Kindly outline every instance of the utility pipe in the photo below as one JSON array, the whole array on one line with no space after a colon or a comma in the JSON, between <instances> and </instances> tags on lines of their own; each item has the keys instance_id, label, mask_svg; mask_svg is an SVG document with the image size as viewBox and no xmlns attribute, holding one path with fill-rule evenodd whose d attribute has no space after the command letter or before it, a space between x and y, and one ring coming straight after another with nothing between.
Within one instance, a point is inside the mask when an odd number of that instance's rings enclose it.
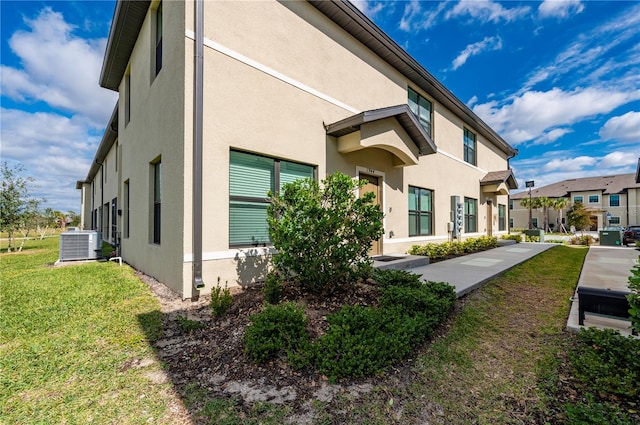
<instances>
[{"instance_id":1,"label":"utility pipe","mask_svg":"<svg viewBox=\"0 0 640 425\"><path fill-rule=\"evenodd\" d=\"M192 228L193 252L192 275L192 300L197 300L199 296L199 290L205 287L202 277L202 204L203 158L203 49L204 29L203 0L195 0L195 24L194 91L193 166L193 221Z\"/></svg>"}]
</instances>

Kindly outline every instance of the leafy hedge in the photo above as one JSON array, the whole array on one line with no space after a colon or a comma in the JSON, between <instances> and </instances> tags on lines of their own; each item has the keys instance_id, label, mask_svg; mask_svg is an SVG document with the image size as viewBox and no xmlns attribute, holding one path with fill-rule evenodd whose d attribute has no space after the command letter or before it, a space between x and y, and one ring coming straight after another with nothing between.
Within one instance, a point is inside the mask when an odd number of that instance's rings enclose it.
<instances>
[{"instance_id":1,"label":"leafy hedge","mask_svg":"<svg viewBox=\"0 0 640 425\"><path fill-rule=\"evenodd\" d=\"M432 260L443 260L449 257L463 254L467 254L481 251L497 247L498 243L497 237L489 236L483 236L476 238L469 238L462 241L458 241L439 243L430 243L423 245L415 245L407 252L412 255L418 255L427 256Z\"/></svg>"},{"instance_id":2,"label":"leafy hedge","mask_svg":"<svg viewBox=\"0 0 640 425\"><path fill-rule=\"evenodd\" d=\"M579 343L571 354L571 361L577 377L584 382L588 384L597 392L638 399L640 395L640 340L632 337L624 337L616 331L609 329L602 330L595 328L582 329L578 335Z\"/></svg>"},{"instance_id":3,"label":"leafy hedge","mask_svg":"<svg viewBox=\"0 0 640 425\"><path fill-rule=\"evenodd\" d=\"M296 368L313 364L333 382L341 377L359 377L374 374L404 357L431 336L435 327L445 319L455 303L456 297L453 286L440 282L421 282L419 275L397 270L375 271L375 279L381 293L380 306L376 308L359 306L344 306L340 311L327 316L328 328L326 334L313 341L309 341L303 309L292 303L266 307L264 311L251 317L252 324L248 327L244 337L246 354L255 362L262 363L285 354L290 364Z\"/></svg>"},{"instance_id":4,"label":"leafy hedge","mask_svg":"<svg viewBox=\"0 0 640 425\"><path fill-rule=\"evenodd\" d=\"M510 233L512 234L503 235L502 234L501 239L506 240L513 240L517 242L515 243L520 243L522 240L522 234L518 234Z\"/></svg>"},{"instance_id":5,"label":"leafy hedge","mask_svg":"<svg viewBox=\"0 0 640 425\"><path fill-rule=\"evenodd\" d=\"M635 331L640 333L640 255L639 259L631 270L632 276L628 277L629 285L628 286L631 291L631 294L627 296L628 301L631 307L629 311L631 318L632 326Z\"/></svg>"}]
</instances>

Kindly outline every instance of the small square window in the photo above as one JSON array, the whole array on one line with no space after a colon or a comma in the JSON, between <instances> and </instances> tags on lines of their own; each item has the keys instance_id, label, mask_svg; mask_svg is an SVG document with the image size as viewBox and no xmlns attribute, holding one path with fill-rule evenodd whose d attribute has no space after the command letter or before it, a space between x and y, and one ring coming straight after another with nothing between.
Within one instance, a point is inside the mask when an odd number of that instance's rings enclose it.
<instances>
[{"instance_id":1,"label":"small square window","mask_svg":"<svg viewBox=\"0 0 640 425\"><path fill-rule=\"evenodd\" d=\"M588 203L599 203L599 196L597 195L589 195L588 201L590 202Z\"/></svg>"}]
</instances>

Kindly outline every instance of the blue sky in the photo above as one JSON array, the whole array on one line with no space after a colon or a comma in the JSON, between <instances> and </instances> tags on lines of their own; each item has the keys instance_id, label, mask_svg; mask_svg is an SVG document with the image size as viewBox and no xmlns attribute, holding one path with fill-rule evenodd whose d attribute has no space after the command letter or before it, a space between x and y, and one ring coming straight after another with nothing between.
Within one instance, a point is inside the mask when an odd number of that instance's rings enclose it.
<instances>
[{"instance_id":1,"label":"blue sky","mask_svg":"<svg viewBox=\"0 0 640 425\"><path fill-rule=\"evenodd\" d=\"M535 180L537 187L569 178L634 172L640 153L640 2L559 0L539 2L447 1L358 1L354 3L520 153L510 161L521 187L526 180ZM84 179L117 97L115 93L99 87L98 80L115 1L1 1L1 149L2 161L23 164L40 186L33 189L34 195L47 198L47 206L62 210L79 210L79 194L74 182Z\"/></svg>"}]
</instances>

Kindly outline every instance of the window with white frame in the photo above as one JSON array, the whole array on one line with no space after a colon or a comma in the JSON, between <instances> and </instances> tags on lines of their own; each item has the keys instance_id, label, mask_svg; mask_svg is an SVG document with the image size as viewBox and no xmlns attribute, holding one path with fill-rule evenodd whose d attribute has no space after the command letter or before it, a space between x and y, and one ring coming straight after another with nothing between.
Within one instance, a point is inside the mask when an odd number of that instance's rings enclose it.
<instances>
[{"instance_id":1,"label":"window with white frame","mask_svg":"<svg viewBox=\"0 0 640 425\"><path fill-rule=\"evenodd\" d=\"M613 195L609 195L609 206L614 207L619 207L620 205L620 195L618 194L611 194Z\"/></svg>"},{"instance_id":2,"label":"window with white frame","mask_svg":"<svg viewBox=\"0 0 640 425\"><path fill-rule=\"evenodd\" d=\"M599 195L589 195L588 200L589 203L599 203Z\"/></svg>"},{"instance_id":3,"label":"window with white frame","mask_svg":"<svg viewBox=\"0 0 640 425\"><path fill-rule=\"evenodd\" d=\"M577 202L584 203L584 199L583 196L574 196L573 198L573 202L575 203Z\"/></svg>"},{"instance_id":4,"label":"window with white frame","mask_svg":"<svg viewBox=\"0 0 640 425\"><path fill-rule=\"evenodd\" d=\"M612 225L620 225L620 223L621 221L619 216L611 216L609 220L609 224Z\"/></svg>"},{"instance_id":5,"label":"window with white frame","mask_svg":"<svg viewBox=\"0 0 640 425\"><path fill-rule=\"evenodd\" d=\"M292 162L255 154L237 151L230 151L229 180L229 192L230 196L229 211L229 247L254 246L264 246L270 243L267 219L268 191L276 192L280 190L284 184L303 178L315 179L315 168L309 165Z\"/></svg>"}]
</instances>

